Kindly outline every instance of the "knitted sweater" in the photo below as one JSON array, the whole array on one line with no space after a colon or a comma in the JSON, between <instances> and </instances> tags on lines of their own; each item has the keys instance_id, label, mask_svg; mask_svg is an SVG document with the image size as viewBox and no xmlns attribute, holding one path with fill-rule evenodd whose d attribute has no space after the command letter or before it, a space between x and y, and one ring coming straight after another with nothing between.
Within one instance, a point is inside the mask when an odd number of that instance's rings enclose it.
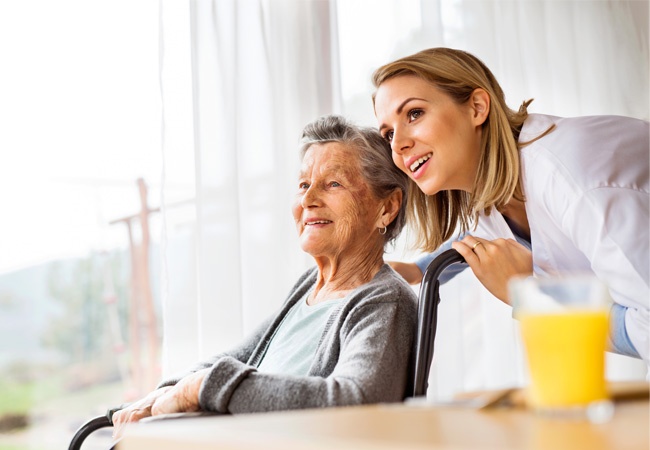
<instances>
[{"instance_id":1,"label":"knitted sweater","mask_svg":"<svg viewBox=\"0 0 650 450\"><path fill-rule=\"evenodd\" d=\"M410 367L417 317L417 298L411 287L386 263L370 282L355 289L332 313L325 327L307 376L302 377L258 372L256 368L263 357L276 330L287 313L315 284L318 270L314 267L303 274L289 293L288 298L278 313L263 323L237 347L199 363L182 376L171 378L161 383L159 387L176 384L184 375L206 368L211 368L199 391L199 403L202 410L224 413L242 413L403 401L410 377Z\"/></svg>"}]
</instances>

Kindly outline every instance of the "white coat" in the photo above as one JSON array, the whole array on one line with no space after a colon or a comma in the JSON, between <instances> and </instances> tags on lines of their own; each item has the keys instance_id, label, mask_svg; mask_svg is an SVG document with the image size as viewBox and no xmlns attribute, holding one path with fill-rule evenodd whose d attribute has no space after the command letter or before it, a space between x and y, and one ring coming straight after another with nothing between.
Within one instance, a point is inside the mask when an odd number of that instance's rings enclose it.
<instances>
[{"instance_id":1,"label":"white coat","mask_svg":"<svg viewBox=\"0 0 650 450\"><path fill-rule=\"evenodd\" d=\"M568 118L531 114L525 123L519 138L520 143L530 142L554 124L556 128L545 136L521 149L522 180L531 235L534 272L540 276L567 272L591 272L608 285L613 301L626 308L624 322L629 339L646 364L650 364L650 245L649 241L650 219L650 188L649 184L650 158L649 125L646 121L616 116L599 116ZM494 210L490 216L480 215L477 230L470 234L489 239L502 237L515 239L501 213Z\"/></svg>"}]
</instances>

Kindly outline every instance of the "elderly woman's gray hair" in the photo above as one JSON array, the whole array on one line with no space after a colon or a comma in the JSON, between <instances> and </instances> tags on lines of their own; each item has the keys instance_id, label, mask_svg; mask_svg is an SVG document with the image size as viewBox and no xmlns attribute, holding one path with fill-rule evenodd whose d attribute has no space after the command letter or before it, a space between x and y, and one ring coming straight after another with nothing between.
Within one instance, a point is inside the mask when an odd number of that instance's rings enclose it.
<instances>
[{"instance_id":1,"label":"elderly woman's gray hair","mask_svg":"<svg viewBox=\"0 0 650 450\"><path fill-rule=\"evenodd\" d=\"M335 142L347 145L356 150L362 175L376 196L381 199L385 198L396 189L400 189L402 193L402 201L399 212L395 219L388 225L385 237L386 242L393 241L401 232L405 224L405 213L407 201L408 183L408 176L395 166L392 160L391 149L389 144L375 128L357 126L339 115L330 115L321 117L305 126L302 136L300 156L303 158L310 145L331 142Z\"/></svg>"}]
</instances>

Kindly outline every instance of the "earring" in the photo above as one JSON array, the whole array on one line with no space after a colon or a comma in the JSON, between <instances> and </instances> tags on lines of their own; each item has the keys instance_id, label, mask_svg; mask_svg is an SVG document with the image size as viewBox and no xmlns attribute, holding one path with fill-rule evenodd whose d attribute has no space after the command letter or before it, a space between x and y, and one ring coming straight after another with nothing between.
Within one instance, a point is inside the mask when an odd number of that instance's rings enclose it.
<instances>
[{"instance_id":1,"label":"earring","mask_svg":"<svg viewBox=\"0 0 650 450\"><path fill-rule=\"evenodd\" d=\"M387 231L387 227L385 225L382 230L380 227L379 232L379 234L384 235L385 235Z\"/></svg>"}]
</instances>

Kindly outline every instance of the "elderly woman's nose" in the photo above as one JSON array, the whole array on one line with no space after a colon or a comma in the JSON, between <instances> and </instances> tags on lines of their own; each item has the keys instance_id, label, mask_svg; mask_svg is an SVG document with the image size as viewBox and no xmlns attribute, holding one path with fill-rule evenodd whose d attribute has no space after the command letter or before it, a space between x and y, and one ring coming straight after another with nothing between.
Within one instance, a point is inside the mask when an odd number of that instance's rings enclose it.
<instances>
[{"instance_id":1,"label":"elderly woman's nose","mask_svg":"<svg viewBox=\"0 0 650 450\"><path fill-rule=\"evenodd\" d=\"M305 208L316 206L320 203L320 190L316 185L312 185L303 193L301 204Z\"/></svg>"}]
</instances>

